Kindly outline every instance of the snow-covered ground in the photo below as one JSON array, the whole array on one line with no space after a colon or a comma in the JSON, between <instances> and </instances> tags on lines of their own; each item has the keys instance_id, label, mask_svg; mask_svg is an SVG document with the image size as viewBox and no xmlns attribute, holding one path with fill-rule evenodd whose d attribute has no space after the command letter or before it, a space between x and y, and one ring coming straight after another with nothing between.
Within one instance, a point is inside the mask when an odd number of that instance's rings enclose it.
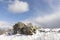
<instances>
[{"instance_id":1,"label":"snow-covered ground","mask_svg":"<svg viewBox=\"0 0 60 40\"><path fill-rule=\"evenodd\" d=\"M32 35L33 36L29 35L20 35L22 34L10 35L10 36L5 34L1 35L0 36L0 40L60 40L60 33L56 32L49 32L45 33L47 32L42 32L36 31L36 34Z\"/></svg>"}]
</instances>

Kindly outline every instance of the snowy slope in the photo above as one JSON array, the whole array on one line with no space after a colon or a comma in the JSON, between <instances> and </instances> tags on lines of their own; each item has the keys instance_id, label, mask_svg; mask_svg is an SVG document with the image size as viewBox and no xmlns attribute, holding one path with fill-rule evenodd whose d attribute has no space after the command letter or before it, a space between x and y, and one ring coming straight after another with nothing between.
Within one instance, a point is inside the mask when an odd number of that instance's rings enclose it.
<instances>
[{"instance_id":1,"label":"snowy slope","mask_svg":"<svg viewBox=\"0 0 60 40\"><path fill-rule=\"evenodd\" d=\"M15 35L10 35L10 36L3 34L4 35L0 35L0 40L60 40L60 33L54 32L50 32L44 33L46 32L41 32L37 31L37 33L31 36L32 35L23 35L19 34Z\"/></svg>"},{"instance_id":2,"label":"snowy slope","mask_svg":"<svg viewBox=\"0 0 60 40\"><path fill-rule=\"evenodd\" d=\"M33 35L20 35L22 34L10 35L11 36L7 35L3 34L4 35L0 35L0 40L35 40L39 37L41 36L37 36L41 34L37 31L37 33Z\"/></svg>"}]
</instances>

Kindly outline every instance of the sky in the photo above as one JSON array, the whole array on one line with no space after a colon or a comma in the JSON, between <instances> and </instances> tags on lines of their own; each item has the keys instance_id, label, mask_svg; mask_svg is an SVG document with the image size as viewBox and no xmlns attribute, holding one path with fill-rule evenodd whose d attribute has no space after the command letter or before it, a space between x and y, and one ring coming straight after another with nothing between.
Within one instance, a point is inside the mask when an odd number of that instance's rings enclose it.
<instances>
[{"instance_id":1,"label":"sky","mask_svg":"<svg viewBox=\"0 0 60 40\"><path fill-rule=\"evenodd\" d=\"M39 25L44 28L59 28L60 26L60 0L0 0L0 27L2 27L10 26L11 23L11 25L17 22L22 22L27 23L31 22L31 23ZM2 25L3 25L4 26L2 26Z\"/></svg>"}]
</instances>

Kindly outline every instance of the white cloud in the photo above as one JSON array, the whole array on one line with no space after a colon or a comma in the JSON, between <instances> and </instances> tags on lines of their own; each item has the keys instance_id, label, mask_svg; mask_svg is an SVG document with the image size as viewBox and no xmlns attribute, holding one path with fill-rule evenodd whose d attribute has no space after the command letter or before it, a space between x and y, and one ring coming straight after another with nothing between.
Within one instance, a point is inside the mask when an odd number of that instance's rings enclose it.
<instances>
[{"instance_id":1,"label":"white cloud","mask_svg":"<svg viewBox=\"0 0 60 40\"><path fill-rule=\"evenodd\" d=\"M12 25L9 23L4 21L0 21L0 29L7 29L5 30L10 29L12 28Z\"/></svg>"},{"instance_id":2,"label":"white cloud","mask_svg":"<svg viewBox=\"0 0 60 40\"><path fill-rule=\"evenodd\" d=\"M42 23L51 22L55 20L60 18L60 11L59 13L57 12L55 13L54 13L50 15L46 15L42 17L38 16L40 17L36 17L35 21L38 22Z\"/></svg>"},{"instance_id":3,"label":"white cloud","mask_svg":"<svg viewBox=\"0 0 60 40\"><path fill-rule=\"evenodd\" d=\"M8 5L8 10L9 10L14 13L21 12L19 13L26 12L29 10L29 6L27 2L26 2L15 0L14 2Z\"/></svg>"},{"instance_id":4,"label":"white cloud","mask_svg":"<svg viewBox=\"0 0 60 40\"><path fill-rule=\"evenodd\" d=\"M46 15L42 17L40 16L28 19L24 20L27 22L33 22L44 23L51 22L57 19L60 19L60 12L55 12L49 15Z\"/></svg>"}]
</instances>

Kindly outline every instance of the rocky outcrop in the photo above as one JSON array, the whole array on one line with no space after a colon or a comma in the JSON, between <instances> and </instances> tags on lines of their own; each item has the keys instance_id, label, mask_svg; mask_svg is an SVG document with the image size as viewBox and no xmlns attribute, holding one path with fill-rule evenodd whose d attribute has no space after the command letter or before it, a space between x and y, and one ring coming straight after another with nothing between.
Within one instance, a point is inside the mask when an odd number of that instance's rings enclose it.
<instances>
[{"instance_id":1,"label":"rocky outcrop","mask_svg":"<svg viewBox=\"0 0 60 40\"><path fill-rule=\"evenodd\" d=\"M17 34L18 33L28 35L33 35L34 32L35 34L36 29L34 28L32 24L25 25L24 23L20 22L16 23L13 27L13 29L14 33L12 34Z\"/></svg>"},{"instance_id":2,"label":"rocky outcrop","mask_svg":"<svg viewBox=\"0 0 60 40\"><path fill-rule=\"evenodd\" d=\"M22 32L20 31L23 27L27 27L26 26L24 23L20 22L16 23L13 27L14 33L15 35L18 31L20 33Z\"/></svg>"}]
</instances>

